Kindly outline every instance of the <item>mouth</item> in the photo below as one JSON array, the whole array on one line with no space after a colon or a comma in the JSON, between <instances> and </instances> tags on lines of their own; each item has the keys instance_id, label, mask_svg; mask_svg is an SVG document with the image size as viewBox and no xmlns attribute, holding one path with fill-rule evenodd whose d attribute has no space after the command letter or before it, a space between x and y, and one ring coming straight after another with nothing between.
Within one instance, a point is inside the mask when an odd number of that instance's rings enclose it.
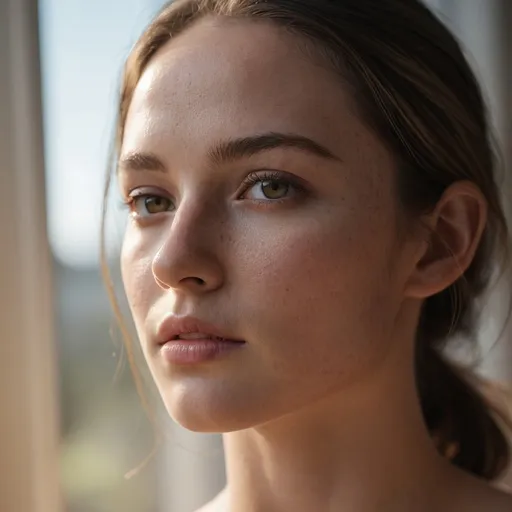
<instances>
[{"instance_id":1,"label":"mouth","mask_svg":"<svg viewBox=\"0 0 512 512\"><path fill-rule=\"evenodd\" d=\"M206 333L194 332L186 333L175 335L172 339L167 341L174 341L179 340L188 341L192 342L200 340L209 340L219 342L244 343L244 341L240 340L228 339L230 338L215 335Z\"/></svg>"},{"instance_id":2,"label":"mouth","mask_svg":"<svg viewBox=\"0 0 512 512\"><path fill-rule=\"evenodd\" d=\"M165 318L159 326L157 334L157 343L160 347L160 351L164 359L168 362L174 364L187 365L210 361L226 355L234 349L245 345L245 341L240 339L223 329L214 325L192 317L179 317L171 315Z\"/></svg>"},{"instance_id":3,"label":"mouth","mask_svg":"<svg viewBox=\"0 0 512 512\"><path fill-rule=\"evenodd\" d=\"M157 344L162 345L171 341L181 340L186 341L208 340L222 342L244 343L244 340L237 337L226 329L190 316L184 317L170 315L165 317L158 327L156 336Z\"/></svg>"}]
</instances>

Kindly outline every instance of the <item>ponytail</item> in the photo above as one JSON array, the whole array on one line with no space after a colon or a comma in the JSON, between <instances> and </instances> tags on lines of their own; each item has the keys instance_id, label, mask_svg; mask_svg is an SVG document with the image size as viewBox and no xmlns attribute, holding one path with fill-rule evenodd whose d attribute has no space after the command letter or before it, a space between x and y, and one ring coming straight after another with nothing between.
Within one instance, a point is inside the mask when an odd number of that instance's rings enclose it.
<instances>
[{"instance_id":1,"label":"ponytail","mask_svg":"<svg viewBox=\"0 0 512 512\"><path fill-rule=\"evenodd\" d=\"M449 361L435 348L428 345L417 348L416 371L420 398L424 419L440 453L449 459L456 466L486 480L493 480L499 477L506 469L510 459L510 448L506 437L499 424L499 420L507 422L506 414L484 396L483 389L479 389L477 378L468 371L459 368Z\"/></svg>"}]
</instances>

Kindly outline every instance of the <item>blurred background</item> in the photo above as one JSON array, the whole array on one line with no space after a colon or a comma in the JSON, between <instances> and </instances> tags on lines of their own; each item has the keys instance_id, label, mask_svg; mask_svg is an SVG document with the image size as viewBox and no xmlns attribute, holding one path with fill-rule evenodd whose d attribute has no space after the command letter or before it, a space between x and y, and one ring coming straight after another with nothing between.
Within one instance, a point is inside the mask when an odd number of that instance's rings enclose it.
<instances>
[{"instance_id":1,"label":"blurred background","mask_svg":"<svg viewBox=\"0 0 512 512\"><path fill-rule=\"evenodd\" d=\"M102 195L113 130L117 93L123 62L140 33L164 2L159 0L38 0L38 20L42 81L42 103L48 236L51 243L60 401L60 478L63 485L65 510L71 512L190 512L215 494L224 484L222 447L219 437L190 434L173 425L156 409L167 438L147 464L129 480L123 476L139 465L153 449L155 432L142 407L127 365L123 363L122 341L116 330L99 271L99 229ZM491 110L496 131L510 163L512 150L511 112L512 108L511 54L512 2L508 0L428 0L429 4L461 39L484 87ZM482 330L482 346L486 356L482 371L503 381L512 382L512 345L506 341L493 345L500 327L500 315L508 285L504 284L492 297ZM114 199L110 204L109 240L115 253L122 229L122 216ZM509 181L504 183L504 193L511 197ZM510 328L502 339L512 338ZM0 29L9 20L0 18Z\"/></svg>"},{"instance_id":2,"label":"blurred background","mask_svg":"<svg viewBox=\"0 0 512 512\"><path fill-rule=\"evenodd\" d=\"M218 439L202 438L197 442L190 442L187 435L180 432L170 435L172 448L160 445L156 456L129 480L123 476L140 465L152 450L156 432L142 408L127 364L123 358L123 346L105 293L98 266L100 213L109 152L112 140L117 96L123 63L136 39L164 2L159 0L40 0L39 7L46 170L48 230L54 261L54 275L61 400L61 473L65 494L66 510L71 512L154 511L187 512L222 485L224 477L221 446ZM108 238L112 254L116 253L125 215L115 198L109 204ZM212 462L217 475L201 475L202 461ZM159 420L168 434L174 429L161 414ZM122 298L122 290L113 268L118 294Z\"/></svg>"}]
</instances>

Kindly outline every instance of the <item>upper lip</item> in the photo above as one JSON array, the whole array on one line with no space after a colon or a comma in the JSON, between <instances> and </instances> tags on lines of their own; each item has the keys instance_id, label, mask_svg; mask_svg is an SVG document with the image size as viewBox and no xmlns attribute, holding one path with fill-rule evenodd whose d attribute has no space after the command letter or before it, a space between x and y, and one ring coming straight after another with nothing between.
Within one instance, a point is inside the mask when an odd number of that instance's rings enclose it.
<instances>
[{"instance_id":1,"label":"upper lip","mask_svg":"<svg viewBox=\"0 0 512 512\"><path fill-rule=\"evenodd\" d=\"M228 332L220 328L215 325L190 316L182 316L168 315L159 325L157 331L157 344L162 345L173 340L183 334L187 334L200 333L205 335L214 339L223 339L227 341L240 342L244 341L233 336Z\"/></svg>"}]
</instances>

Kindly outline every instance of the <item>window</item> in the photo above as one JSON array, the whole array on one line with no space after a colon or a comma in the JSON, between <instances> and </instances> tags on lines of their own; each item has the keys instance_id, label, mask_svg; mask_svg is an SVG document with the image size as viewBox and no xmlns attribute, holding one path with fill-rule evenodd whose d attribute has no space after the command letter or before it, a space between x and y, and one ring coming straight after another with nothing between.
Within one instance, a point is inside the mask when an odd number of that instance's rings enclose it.
<instances>
[{"instance_id":1,"label":"window","mask_svg":"<svg viewBox=\"0 0 512 512\"><path fill-rule=\"evenodd\" d=\"M157 471L159 462L158 457L129 481L123 476L138 465L152 450L153 432L141 406L128 369L116 372L122 353L122 342L113 343L110 333L114 321L99 272L99 233L101 205L107 160L113 132L117 92L124 60L142 29L157 9L157 2L146 0L90 0L41 0L39 4L45 141L48 232L54 259L53 265L61 406L61 442L60 459L65 508L71 512L156 511L158 507ZM119 239L119 231L112 230L111 240Z\"/></svg>"},{"instance_id":2,"label":"window","mask_svg":"<svg viewBox=\"0 0 512 512\"><path fill-rule=\"evenodd\" d=\"M117 94L123 61L143 28L162 4L164 0L90 0L40 0L40 15L48 223L49 238L54 257L54 280L56 303L56 329L59 353L61 404L62 413L61 468L66 510L91 512L172 510L177 512L193 510L223 485L222 450L218 437L192 435L172 425L168 425L169 440L150 463L128 482L122 476L137 466L151 452L154 434L142 408L127 366L117 373L123 342L112 343L110 334L113 318L100 277L98 265L100 212L108 153L112 139ZM118 222L113 222L108 238L116 246L121 230ZM116 216L117 202L112 202L108 219ZM199 490L195 483L202 471L204 476L203 484Z\"/></svg>"}]
</instances>

